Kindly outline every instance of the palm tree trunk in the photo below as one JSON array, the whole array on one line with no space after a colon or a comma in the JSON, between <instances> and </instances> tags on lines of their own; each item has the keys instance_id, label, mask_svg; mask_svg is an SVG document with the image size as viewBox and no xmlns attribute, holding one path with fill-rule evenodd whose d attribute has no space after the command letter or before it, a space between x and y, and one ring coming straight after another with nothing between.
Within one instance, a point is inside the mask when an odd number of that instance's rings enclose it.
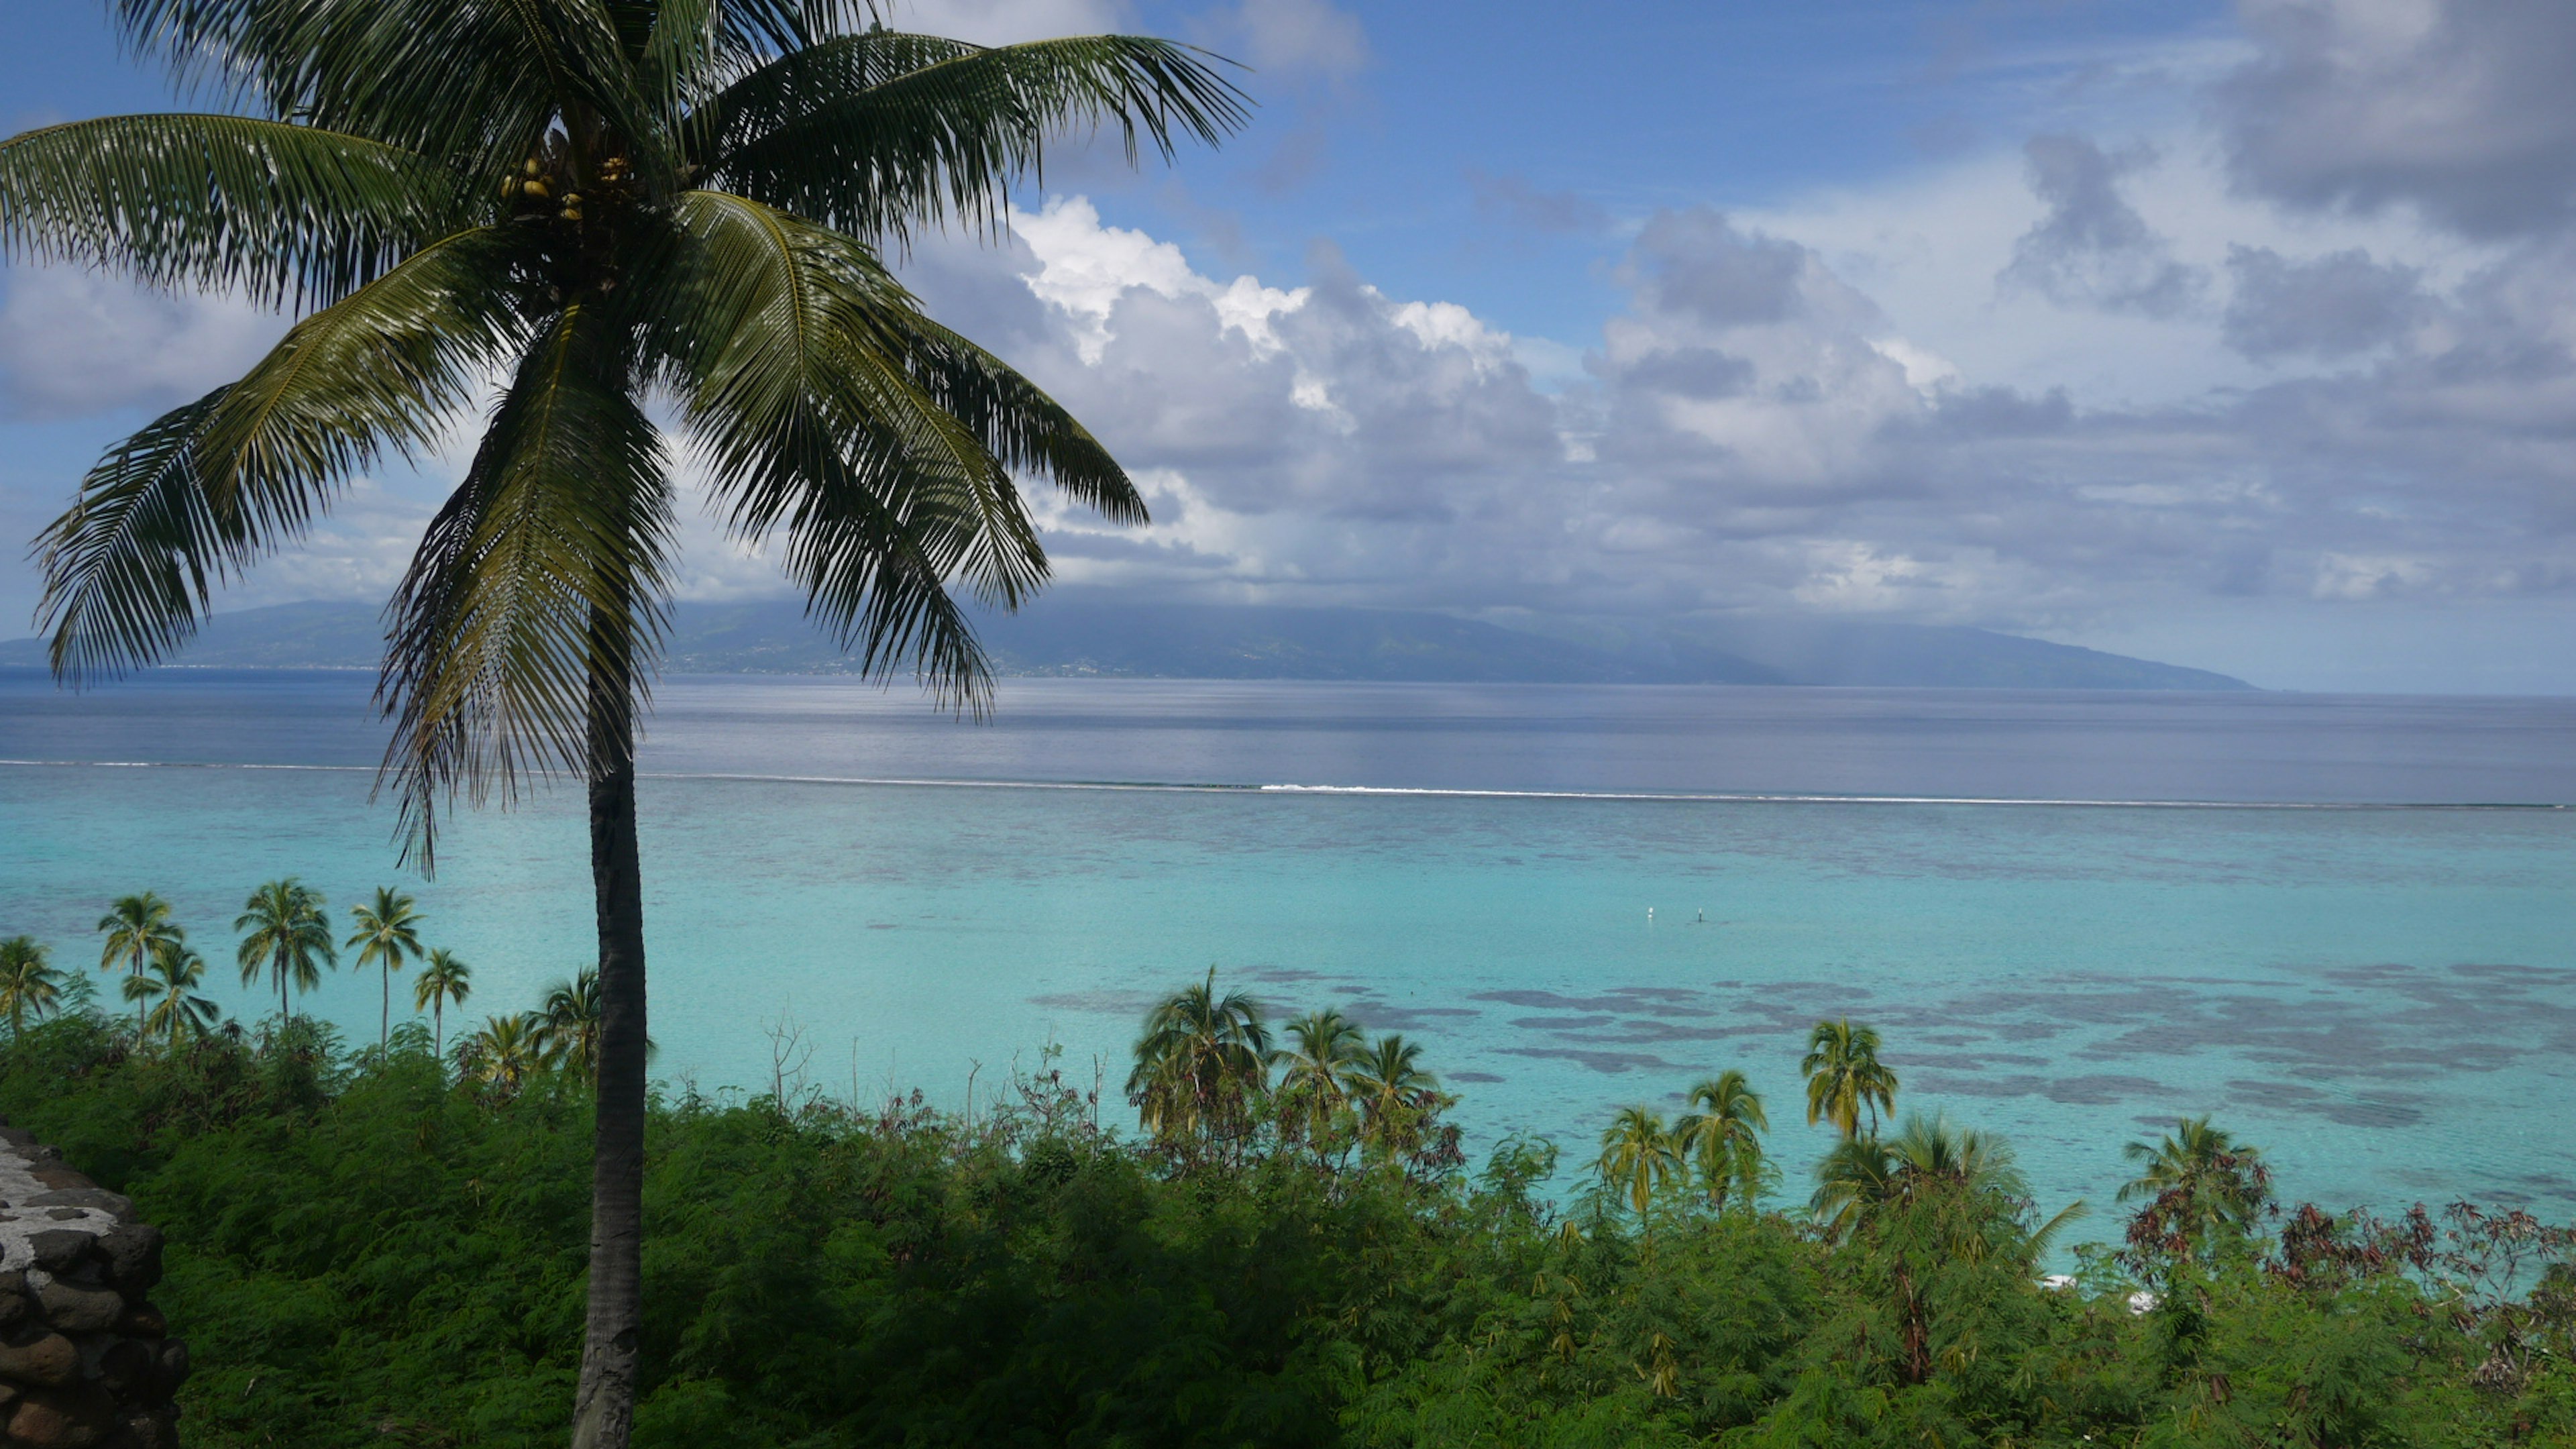
<instances>
[{"instance_id":1,"label":"palm tree trunk","mask_svg":"<svg viewBox=\"0 0 2576 1449\"><path fill-rule=\"evenodd\" d=\"M646 988L634 767L634 696L623 630L595 615L589 709L589 804L599 956L600 1046L597 1067L593 1214L586 1340L577 1392L573 1449L627 1449L632 1425L640 1328L640 1257L646 1102Z\"/></svg>"},{"instance_id":2,"label":"palm tree trunk","mask_svg":"<svg viewBox=\"0 0 2576 1449\"><path fill-rule=\"evenodd\" d=\"M380 962L380 978L382 997L380 1020L380 1053L389 1045L390 993L390 961Z\"/></svg>"}]
</instances>

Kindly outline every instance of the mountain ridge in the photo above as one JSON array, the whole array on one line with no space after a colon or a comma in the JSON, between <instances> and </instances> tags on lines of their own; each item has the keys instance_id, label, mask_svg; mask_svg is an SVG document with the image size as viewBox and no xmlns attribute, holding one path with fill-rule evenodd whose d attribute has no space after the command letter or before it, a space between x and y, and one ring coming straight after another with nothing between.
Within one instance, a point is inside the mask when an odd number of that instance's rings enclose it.
<instances>
[{"instance_id":1,"label":"mountain ridge","mask_svg":"<svg viewBox=\"0 0 2576 1449\"><path fill-rule=\"evenodd\" d=\"M2248 690L2254 686L2224 674L1974 628L1807 618L1744 616L1681 618L1650 624L1554 620L1521 628L1421 611L1250 605L1139 604L1067 590L1018 615L979 612L974 620L999 673L1009 676L1262 679L1483 683L1671 683L1973 688ZM790 601L680 604L674 612L663 668L674 674L849 674L855 664ZM217 614L173 663L180 666L246 668L373 668L382 640L378 611L366 604L313 601ZM43 665L43 640L0 641L0 665Z\"/></svg>"}]
</instances>

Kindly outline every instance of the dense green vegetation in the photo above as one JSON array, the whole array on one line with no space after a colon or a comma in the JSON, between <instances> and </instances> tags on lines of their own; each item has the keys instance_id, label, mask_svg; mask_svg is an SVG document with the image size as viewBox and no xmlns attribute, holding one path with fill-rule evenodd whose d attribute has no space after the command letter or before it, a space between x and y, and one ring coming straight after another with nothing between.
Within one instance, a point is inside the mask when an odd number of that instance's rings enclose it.
<instances>
[{"instance_id":1,"label":"dense green vegetation","mask_svg":"<svg viewBox=\"0 0 2576 1449\"><path fill-rule=\"evenodd\" d=\"M2047 1236L2000 1141L1916 1116L1870 1130L1897 1092L1866 1028L1821 1023L1811 1108L1838 1140L1806 1202L1762 1154L1763 1103L1733 1072L1700 1084L1678 1122L1638 1107L1603 1132L1592 1172L1560 1174L1554 1145L1508 1140L1470 1170L1419 1046L1315 1011L1274 1034L1260 1007L1207 981L1157 1008L1140 1040L1133 1100L1157 1130L1122 1133L1129 1114L1045 1070L959 1116L908 1098L865 1109L825 1099L786 1068L761 1096L662 1094L650 1114L642 1444L658 1446L953 1445L2388 1445L2576 1442L2569 1236L2516 1214L2342 1215L2274 1208L2262 1155L2202 1121L2145 1144L2127 1216L2066 1284L2042 1285ZM163 1305L200 1365L183 1396L191 1445L553 1445L565 1436L582 1334L590 1111L576 982L507 1070L492 1062L489 1024L441 1062L422 1023L397 1024L386 1046L346 1050L309 1017L137 1042L133 1018L88 1008L83 981L0 1055L0 1109L136 1200L171 1236Z\"/></svg>"}]
</instances>

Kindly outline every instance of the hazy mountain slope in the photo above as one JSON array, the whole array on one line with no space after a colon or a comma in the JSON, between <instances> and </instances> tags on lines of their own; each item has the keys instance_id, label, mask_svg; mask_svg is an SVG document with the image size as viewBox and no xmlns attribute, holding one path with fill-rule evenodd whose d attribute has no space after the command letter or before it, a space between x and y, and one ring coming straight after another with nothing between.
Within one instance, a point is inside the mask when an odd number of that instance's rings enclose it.
<instances>
[{"instance_id":1,"label":"hazy mountain slope","mask_svg":"<svg viewBox=\"0 0 2576 1449\"><path fill-rule=\"evenodd\" d=\"M1002 673L1040 675L1486 682L1807 684L1874 686L2179 689L2250 688L2228 676L1980 630L1811 619L1681 620L1646 629L1576 623L1533 632L1432 613L1353 609L1135 604L1065 589L1018 616L987 616L980 627ZM375 608L362 604L302 603L217 615L178 661L198 667L373 667L382 637ZM675 611L666 668L673 673L843 673L853 664L789 602L682 605ZM42 665L41 640L0 642L0 665Z\"/></svg>"}]
</instances>

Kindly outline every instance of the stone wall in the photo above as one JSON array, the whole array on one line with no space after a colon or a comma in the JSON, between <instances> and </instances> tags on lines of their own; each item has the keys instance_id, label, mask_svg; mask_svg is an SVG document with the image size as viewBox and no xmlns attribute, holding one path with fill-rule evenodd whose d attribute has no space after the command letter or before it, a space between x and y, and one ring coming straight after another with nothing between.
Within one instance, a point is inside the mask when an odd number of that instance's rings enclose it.
<instances>
[{"instance_id":1,"label":"stone wall","mask_svg":"<svg viewBox=\"0 0 2576 1449\"><path fill-rule=\"evenodd\" d=\"M186 1344L168 1336L166 1322L146 1296L161 1276L162 1234L134 1220L133 1203L65 1167L56 1151L0 1121L0 1424L7 1449L173 1449L177 1442L174 1394L190 1369Z\"/></svg>"}]
</instances>

